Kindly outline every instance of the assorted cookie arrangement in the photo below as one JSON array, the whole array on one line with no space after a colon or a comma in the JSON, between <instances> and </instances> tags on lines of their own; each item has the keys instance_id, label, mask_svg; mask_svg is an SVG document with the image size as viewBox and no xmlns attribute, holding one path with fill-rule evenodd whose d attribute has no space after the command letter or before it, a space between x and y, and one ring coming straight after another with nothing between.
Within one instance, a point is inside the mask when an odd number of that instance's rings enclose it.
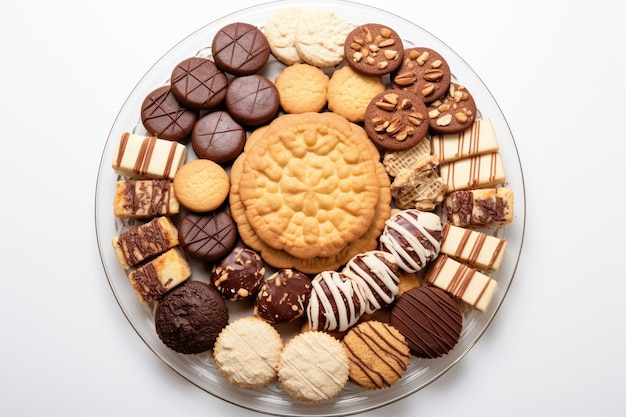
<instances>
[{"instance_id":1,"label":"assorted cookie arrangement","mask_svg":"<svg viewBox=\"0 0 626 417\"><path fill-rule=\"evenodd\" d=\"M381 22L349 23L331 10L278 9L261 29L244 21L225 25L209 41L211 57L188 57L174 68L168 85L158 86L146 96L139 112L144 130L121 134L111 166L118 177L113 210L123 230L112 242L120 267L124 269L140 302L153 307L156 334L167 347L181 354L209 353L220 375L241 389L258 389L276 380L292 398L310 404L336 397L349 382L368 390L389 388L403 378L412 357L434 359L450 353L460 339L465 311L488 309L498 284L492 276L506 258L506 239L496 237L496 229L513 221L513 191L508 187L492 121L481 118L469 88L454 81L444 56L428 47L405 47L401 35ZM243 318L231 317L229 311L234 302L249 309ZM272 60L281 63L280 73L271 77L263 70ZM283 334L287 325L296 335Z\"/></svg>"}]
</instances>

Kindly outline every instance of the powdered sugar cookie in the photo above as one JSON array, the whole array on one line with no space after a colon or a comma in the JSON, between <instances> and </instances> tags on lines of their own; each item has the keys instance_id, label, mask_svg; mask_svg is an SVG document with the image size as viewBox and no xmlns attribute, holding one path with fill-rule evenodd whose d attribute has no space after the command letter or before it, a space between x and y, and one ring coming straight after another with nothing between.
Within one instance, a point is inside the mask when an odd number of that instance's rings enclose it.
<instances>
[{"instance_id":1,"label":"powdered sugar cookie","mask_svg":"<svg viewBox=\"0 0 626 417\"><path fill-rule=\"evenodd\" d=\"M295 46L298 53L304 62L323 68L328 67L333 67L341 63L344 58L344 44L347 37L351 30L351 28L347 21L332 11L323 9L307 11L305 15L301 17L296 28L295 39Z\"/></svg>"},{"instance_id":2,"label":"powdered sugar cookie","mask_svg":"<svg viewBox=\"0 0 626 417\"><path fill-rule=\"evenodd\" d=\"M300 17L303 12L299 7L277 9L267 21L263 29L265 35L269 43L271 52L275 58L287 65L303 62L297 51L295 44L295 39L296 27L298 26Z\"/></svg>"}]
</instances>

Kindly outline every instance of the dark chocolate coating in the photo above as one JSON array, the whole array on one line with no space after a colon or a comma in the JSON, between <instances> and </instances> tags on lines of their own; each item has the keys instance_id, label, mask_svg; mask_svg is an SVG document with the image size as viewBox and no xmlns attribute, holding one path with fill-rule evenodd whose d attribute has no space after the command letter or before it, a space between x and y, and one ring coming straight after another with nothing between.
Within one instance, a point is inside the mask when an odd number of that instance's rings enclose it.
<instances>
[{"instance_id":1,"label":"dark chocolate coating","mask_svg":"<svg viewBox=\"0 0 626 417\"><path fill-rule=\"evenodd\" d=\"M258 292L254 308L254 312L256 316L270 323L289 323L303 316L311 294L311 281L307 276L300 272L290 269L280 269L265 280L262 284Z\"/></svg>"},{"instance_id":2,"label":"dark chocolate coating","mask_svg":"<svg viewBox=\"0 0 626 417\"><path fill-rule=\"evenodd\" d=\"M177 352L185 354L195 354L207 351L212 348L221 330L228 324L229 316L228 310L224 300L216 290L208 284L197 280L187 280L164 295L158 304L155 313L155 328L159 337L165 345Z\"/></svg>"},{"instance_id":3,"label":"dark chocolate coating","mask_svg":"<svg viewBox=\"0 0 626 417\"><path fill-rule=\"evenodd\" d=\"M390 322L406 339L412 352L416 356L426 358L437 358L449 352L458 342L462 328L462 314L459 306L453 298L444 291L436 287L422 286L410 290L404 293L398 298L391 311Z\"/></svg>"},{"instance_id":4,"label":"dark chocolate coating","mask_svg":"<svg viewBox=\"0 0 626 417\"><path fill-rule=\"evenodd\" d=\"M273 118L276 114L279 108L280 101L278 91L273 82L263 75L258 74L248 75L249 76L238 77L232 80L227 89L226 98L226 106L228 111L233 118L240 123L247 126L258 126L263 124Z\"/></svg>"},{"instance_id":5,"label":"dark chocolate coating","mask_svg":"<svg viewBox=\"0 0 626 417\"><path fill-rule=\"evenodd\" d=\"M216 111L207 114L200 118L196 123L192 132L192 145L195 152L198 157L211 160L217 163L221 163L228 162L236 158L242 152L246 138L246 134L245 129L232 118L227 111Z\"/></svg>"},{"instance_id":6,"label":"dark chocolate coating","mask_svg":"<svg viewBox=\"0 0 626 417\"><path fill-rule=\"evenodd\" d=\"M217 32L212 41L212 50L213 58L218 66L225 71L235 75L247 75L252 74L260 70L268 61L270 54L269 42L261 30L254 26L248 23L236 22L225 26Z\"/></svg>"},{"instance_id":7,"label":"dark chocolate coating","mask_svg":"<svg viewBox=\"0 0 626 417\"><path fill-rule=\"evenodd\" d=\"M241 246L236 246L228 255L217 264L213 266L210 276L211 281L220 293L226 298L232 301L240 300L256 294L264 278L265 270L263 262L260 256L255 252Z\"/></svg>"},{"instance_id":8,"label":"dark chocolate coating","mask_svg":"<svg viewBox=\"0 0 626 417\"><path fill-rule=\"evenodd\" d=\"M169 86L161 86L148 94L142 103L140 116L144 126L149 133L159 138L174 141L180 141L186 138L190 135L195 124L198 116L196 111L185 107L175 98Z\"/></svg>"},{"instance_id":9,"label":"dark chocolate coating","mask_svg":"<svg viewBox=\"0 0 626 417\"><path fill-rule=\"evenodd\" d=\"M180 62L174 69L171 76L171 88L172 92L179 102L188 107L199 110L208 110L216 107L224 100L228 81L226 76L213 62L208 59L199 57L191 57Z\"/></svg>"},{"instance_id":10,"label":"dark chocolate coating","mask_svg":"<svg viewBox=\"0 0 626 417\"><path fill-rule=\"evenodd\" d=\"M443 95L439 100L430 104L427 110L440 110L438 115L429 119L430 131L441 134L452 134L460 132L472 126L477 112L477 108L473 97L466 87L451 82L448 92ZM442 105L447 107L449 110L442 110ZM442 120L450 121L443 125Z\"/></svg>"},{"instance_id":11,"label":"dark chocolate coating","mask_svg":"<svg viewBox=\"0 0 626 417\"><path fill-rule=\"evenodd\" d=\"M180 244L184 251L192 257L200 260L209 262L217 260L227 255L234 246L238 235L237 231L236 224L228 212L224 209L219 209L215 211L207 213L202 213L188 212L181 220L178 225L178 231Z\"/></svg>"},{"instance_id":12,"label":"dark chocolate coating","mask_svg":"<svg viewBox=\"0 0 626 417\"><path fill-rule=\"evenodd\" d=\"M414 94L404 90L394 89L381 92L372 99L366 109L364 123L364 127L370 139L376 146L385 150L394 151L406 150L416 145L426 136L429 126L428 116L426 107L422 100ZM390 102L390 97L395 97L396 103Z\"/></svg>"},{"instance_id":13,"label":"dark chocolate coating","mask_svg":"<svg viewBox=\"0 0 626 417\"><path fill-rule=\"evenodd\" d=\"M391 75L392 87L407 90L417 95L427 104L431 103L439 98L448 91L451 79L451 73L450 68L446 60L436 51L429 48L421 47L414 47L405 50L403 64Z\"/></svg>"},{"instance_id":14,"label":"dark chocolate coating","mask_svg":"<svg viewBox=\"0 0 626 417\"><path fill-rule=\"evenodd\" d=\"M370 76L381 76L393 72L403 63L404 49L402 40L396 31L387 26L374 23L369 23L355 27L347 37L344 46L344 54L348 65L358 72Z\"/></svg>"}]
</instances>

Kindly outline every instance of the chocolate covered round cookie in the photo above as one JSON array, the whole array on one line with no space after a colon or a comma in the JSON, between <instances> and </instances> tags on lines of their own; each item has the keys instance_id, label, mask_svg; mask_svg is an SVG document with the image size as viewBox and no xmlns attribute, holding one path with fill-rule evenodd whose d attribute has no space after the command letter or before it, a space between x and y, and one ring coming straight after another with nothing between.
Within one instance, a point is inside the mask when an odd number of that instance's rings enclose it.
<instances>
[{"instance_id":1,"label":"chocolate covered round cookie","mask_svg":"<svg viewBox=\"0 0 626 417\"><path fill-rule=\"evenodd\" d=\"M389 151L398 151L410 149L416 145L426 136L429 126L427 108L420 98L414 94L403 90L395 89L381 92L372 99L366 108L364 120L364 127L369 137L376 146Z\"/></svg>"},{"instance_id":2,"label":"chocolate covered round cookie","mask_svg":"<svg viewBox=\"0 0 626 417\"><path fill-rule=\"evenodd\" d=\"M232 80L227 89L226 96L226 107L231 116L238 122L247 126L259 126L269 121L277 114L280 103L279 93L273 82L263 75L256 74L246 76L238 77Z\"/></svg>"},{"instance_id":3,"label":"chocolate covered round cookie","mask_svg":"<svg viewBox=\"0 0 626 417\"><path fill-rule=\"evenodd\" d=\"M190 57L180 62L172 71L170 84L172 92L179 102L188 107L199 110L207 110L217 107L224 99L228 82L226 75L211 60L201 57Z\"/></svg>"},{"instance_id":4,"label":"chocolate covered round cookie","mask_svg":"<svg viewBox=\"0 0 626 417\"><path fill-rule=\"evenodd\" d=\"M462 328L462 314L459 306L455 300L444 291L436 287L428 286L422 286L408 291L398 298L391 312L390 324L396 328L404 335L413 354L419 357L428 358L435 358L440 357L449 352L458 342Z\"/></svg>"},{"instance_id":5,"label":"chocolate covered round cookie","mask_svg":"<svg viewBox=\"0 0 626 417\"><path fill-rule=\"evenodd\" d=\"M178 101L172 92L170 86L161 86L150 92L145 98L142 104L140 114L142 123L146 129L150 134L159 138L174 141L180 141L186 138L190 135L197 120L198 116L196 111L185 107Z\"/></svg>"},{"instance_id":6,"label":"chocolate covered round cookie","mask_svg":"<svg viewBox=\"0 0 626 417\"><path fill-rule=\"evenodd\" d=\"M218 263L213 266L210 275L210 280L222 296L232 301L236 301L241 300L256 294L264 278L265 272L264 264L260 256L255 252L242 246L236 246L229 254Z\"/></svg>"},{"instance_id":7,"label":"chocolate covered round cookie","mask_svg":"<svg viewBox=\"0 0 626 417\"><path fill-rule=\"evenodd\" d=\"M262 284L258 292L254 307L254 314L258 317L270 323L289 323L303 316L309 301L311 292L311 281L307 276L300 272L292 269L280 269L265 280Z\"/></svg>"},{"instance_id":8,"label":"chocolate covered round cookie","mask_svg":"<svg viewBox=\"0 0 626 417\"><path fill-rule=\"evenodd\" d=\"M220 29L213 38L212 45L212 50L213 58L218 67L229 73L240 76L252 74L258 71L267 63L270 53L270 48L267 39L261 30L251 24L240 22L236 22L227 25Z\"/></svg>"},{"instance_id":9,"label":"chocolate covered round cookie","mask_svg":"<svg viewBox=\"0 0 626 417\"><path fill-rule=\"evenodd\" d=\"M436 100L446 92L450 84L451 78L451 70L446 60L436 51L429 48L421 47L413 47L405 50L402 65L391 75L392 87L409 91L413 93L422 99L424 103L428 104Z\"/></svg>"},{"instance_id":10,"label":"chocolate covered round cookie","mask_svg":"<svg viewBox=\"0 0 626 417\"><path fill-rule=\"evenodd\" d=\"M201 117L196 123L192 131L191 139L193 149L198 157L211 160L217 163L223 163L228 162L236 158L242 152L246 139L246 133L243 127L232 118L228 112L219 110L207 114Z\"/></svg>"},{"instance_id":11,"label":"chocolate covered round cookie","mask_svg":"<svg viewBox=\"0 0 626 417\"><path fill-rule=\"evenodd\" d=\"M403 62L404 47L401 39L397 32L385 25L374 23L368 23L356 27L348 34L344 47L344 52L346 61L355 71L372 76L381 76L395 71Z\"/></svg>"},{"instance_id":12,"label":"chocolate covered round cookie","mask_svg":"<svg viewBox=\"0 0 626 417\"><path fill-rule=\"evenodd\" d=\"M229 314L224 300L213 287L203 282L195 280L187 280L164 295L159 302L155 311L155 328L159 337L165 345L177 352L187 354L195 354L207 351L212 348L221 330L228 324Z\"/></svg>"},{"instance_id":13,"label":"chocolate covered round cookie","mask_svg":"<svg viewBox=\"0 0 626 417\"><path fill-rule=\"evenodd\" d=\"M182 248L186 253L192 257L203 261L210 262L220 259L227 255L235 245L238 233L237 232L236 224L226 209L219 209L215 211L207 213L200 213L188 212L180 221L178 225L178 238Z\"/></svg>"}]
</instances>

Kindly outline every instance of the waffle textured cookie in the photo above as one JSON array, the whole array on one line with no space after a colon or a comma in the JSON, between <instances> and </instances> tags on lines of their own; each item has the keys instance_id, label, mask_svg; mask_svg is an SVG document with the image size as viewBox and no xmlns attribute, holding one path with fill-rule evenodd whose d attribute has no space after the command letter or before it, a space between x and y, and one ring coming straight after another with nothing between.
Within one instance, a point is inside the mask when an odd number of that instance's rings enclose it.
<instances>
[{"instance_id":1,"label":"waffle textured cookie","mask_svg":"<svg viewBox=\"0 0 626 417\"><path fill-rule=\"evenodd\" d=\"M309 259L319 256L332 256L344 249L347 244L360 238L366 233L374 218L380 192L380 182L376 170L378 156L345 119L333 113L305 113L294 115L285 115L272 122L260 141L247 150L238 187L239 198L245 207L247 220L261 240L270 246L302 259Z\"/></svg>"}]
</instances>

